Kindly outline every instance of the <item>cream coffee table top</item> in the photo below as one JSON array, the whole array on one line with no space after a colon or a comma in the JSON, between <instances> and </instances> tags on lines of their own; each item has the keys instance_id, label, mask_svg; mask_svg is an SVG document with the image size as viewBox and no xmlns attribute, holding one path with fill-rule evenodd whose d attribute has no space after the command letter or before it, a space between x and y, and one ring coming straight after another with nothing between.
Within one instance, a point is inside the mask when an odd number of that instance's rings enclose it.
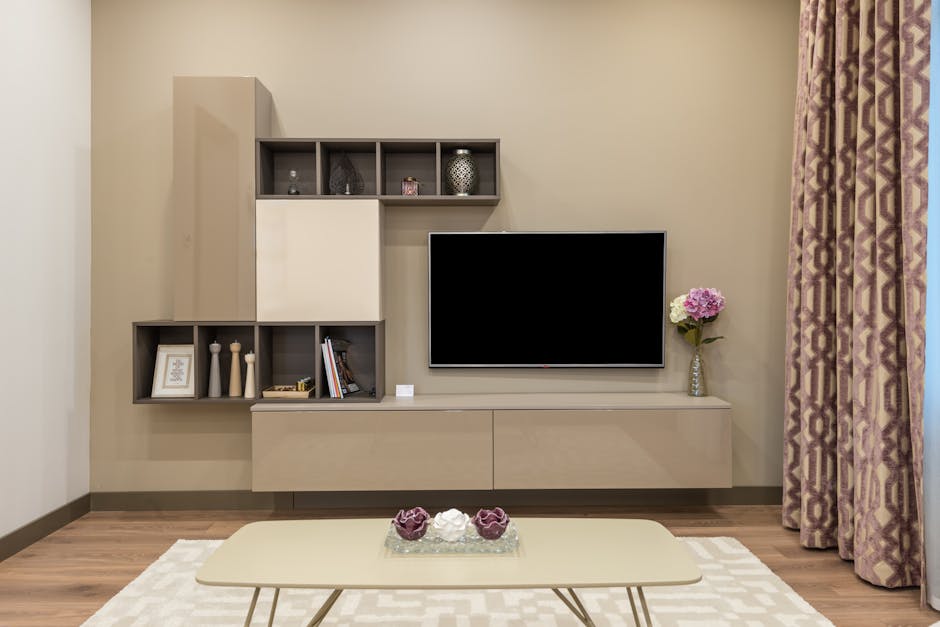
<instances>
[{"instance_id":1,"label":"cream coffee table top","mask_svg":"<svg viewBox=\"0 0 940 627\"><path fill-rule=\"evenodd\" d=\"M632 587L695 584L702 575L686 549L661 524L648 520L567 518L513 518L519 534L519 548L508 554L438 555L397 554L383 546L390 518L331 520L269 521L247 524L222 544L197 572L196 579L201 584L220 586L291 588L373 589L544 588Z\"/></svg>"}]
</instances>

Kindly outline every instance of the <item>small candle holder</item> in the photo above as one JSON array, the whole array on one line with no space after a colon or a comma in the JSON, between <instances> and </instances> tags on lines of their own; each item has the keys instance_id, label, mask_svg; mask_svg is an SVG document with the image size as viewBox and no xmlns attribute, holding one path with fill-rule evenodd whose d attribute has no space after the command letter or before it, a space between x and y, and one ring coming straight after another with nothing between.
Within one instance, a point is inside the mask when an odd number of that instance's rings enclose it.
<instances>
[{"instance_id":1,"label":"small candle holder","mask_svg":"<svg viewBox=\"0 0 940 627\"><path fill-rule=\"evenodd\" d=\"M298 174L296 170L290 170L288 174L288 181L287 195L300 195L299 186L299 179Z\"/></svg>"},{"instance_id":2,"label":"small candle holder","mask_svg":"<svg viewBox=\"0 0 940 627\"><path fill-rule=\"evenodd\" d=\"M420 182L414 177L408 176L403 179L401 185L401 194L404 196L419 196L419 188Z\"/></svg>"}]
</instances>

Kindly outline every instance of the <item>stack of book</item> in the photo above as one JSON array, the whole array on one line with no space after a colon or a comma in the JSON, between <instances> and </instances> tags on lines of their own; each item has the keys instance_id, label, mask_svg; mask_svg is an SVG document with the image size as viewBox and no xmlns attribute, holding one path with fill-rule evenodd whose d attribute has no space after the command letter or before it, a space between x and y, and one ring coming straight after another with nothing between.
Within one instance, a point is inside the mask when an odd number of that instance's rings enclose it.
<instances>
[{"instance_id":1,"label":"stack of book","mask_svg":"<svg viewBox=\"0 0 940 627\"><path fill-rule=\"evenodd\" d=\"M343 398L347 395L360 391L360 386L354 381L353 372L348 368L347 355L347 349L349 342L345 340L333 340L327 336L321 346L323 355L325 372L331 398Z\"/></svg>"}]
</instances>

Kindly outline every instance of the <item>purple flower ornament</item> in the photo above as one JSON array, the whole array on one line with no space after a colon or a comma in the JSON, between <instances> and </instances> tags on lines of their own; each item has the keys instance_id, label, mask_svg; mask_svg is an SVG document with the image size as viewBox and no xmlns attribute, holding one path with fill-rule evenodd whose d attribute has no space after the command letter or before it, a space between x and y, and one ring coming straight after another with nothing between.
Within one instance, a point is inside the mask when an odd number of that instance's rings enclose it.
<instances>
[{"instance_id":1,"label":"purple flower ornament","mask_svg":"<svg viewBox=\"0 0 940 627\"><path fill-rule=\"evenodd\" d=\"M400 510L394 518L392 522L399 536L406 540L412 541L417 540L423 537L427 531L430 519L428 512L423 507L415 507L407 510Z\"/></svg>"},{"instance_id":2,"label":"purple flower ornament","mask_svg":"<svg viewBox=\"0 0 940 627\"><path fill-rule=\"evenodd\" d=\"M510 519L504 510L499 507L492 509L480 509L472 520L480 536L489 540L494 540L500 538L507 529Z\"/></svg>"}]
</instances>

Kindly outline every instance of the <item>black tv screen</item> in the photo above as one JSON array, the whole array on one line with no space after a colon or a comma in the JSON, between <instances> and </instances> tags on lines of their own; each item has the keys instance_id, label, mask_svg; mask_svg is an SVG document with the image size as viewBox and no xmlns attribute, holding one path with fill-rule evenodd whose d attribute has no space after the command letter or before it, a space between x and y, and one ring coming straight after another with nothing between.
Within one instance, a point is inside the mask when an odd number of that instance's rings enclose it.
<instances>
[{"instance_id":1,"label":"black tv screen","mask_svg":"<svg viewBox=\"0 0 940 627\"><path fill-rule=\"evenodd\" d=\"M664 367L665 293L665 231L651 232L510 232L429 233L429 366L434 367Z\"/></svg>"}]
</instances>

